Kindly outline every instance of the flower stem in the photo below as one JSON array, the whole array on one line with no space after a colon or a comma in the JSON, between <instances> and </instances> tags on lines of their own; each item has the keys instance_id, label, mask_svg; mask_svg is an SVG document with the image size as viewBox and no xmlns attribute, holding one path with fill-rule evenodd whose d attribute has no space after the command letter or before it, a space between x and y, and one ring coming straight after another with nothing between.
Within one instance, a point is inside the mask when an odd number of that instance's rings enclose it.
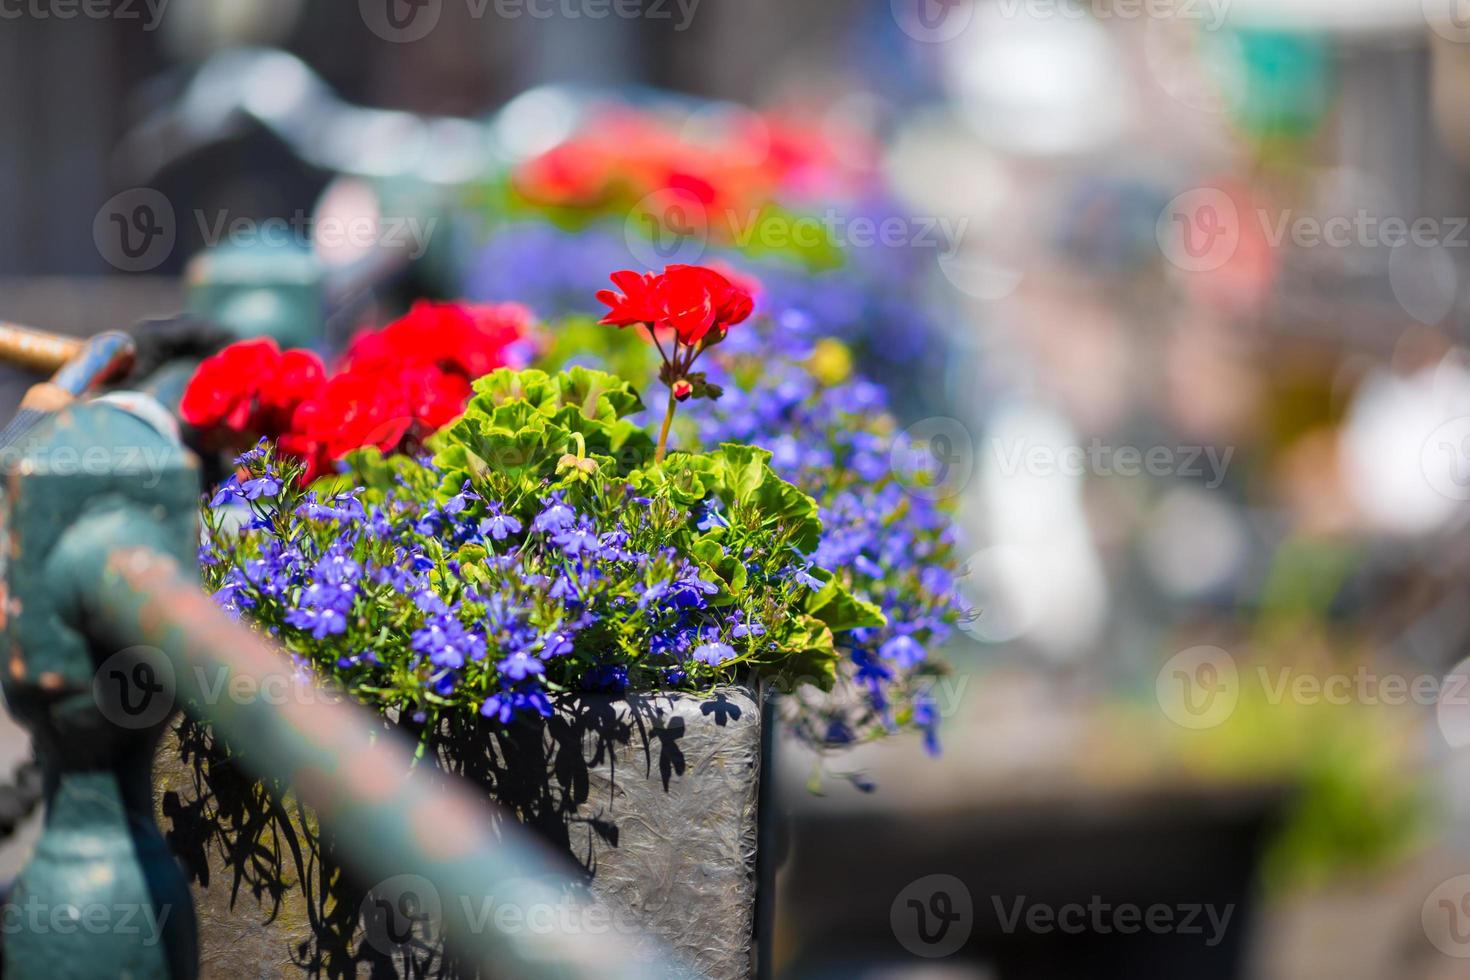
<instances>
[{"instance_id":1,"label":"flower stem","mask_svg":"<svg viewBox=\"0 0 1470 980\"><path fill-rule=\"evenodd\" d=\"M676 408L677 402L671 386L668 403L659 438L654 458L655 464L662 462L665 457L667 442Z\"/></svg>"}]
</instances>

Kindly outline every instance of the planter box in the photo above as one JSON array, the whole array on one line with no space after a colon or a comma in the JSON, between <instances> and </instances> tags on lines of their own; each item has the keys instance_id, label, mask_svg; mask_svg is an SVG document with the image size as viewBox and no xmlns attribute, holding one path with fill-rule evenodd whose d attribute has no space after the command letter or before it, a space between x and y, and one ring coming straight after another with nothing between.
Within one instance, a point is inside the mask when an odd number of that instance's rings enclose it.
<instances>
[{"instance_id":1,"label":"planter box","mask_svg":"<svg viewBox=\"0 0 1470 980\"><path fill-rule=\"evenodd\" d=\"M434 741L440 767L479 784L512 815L567 854L579 879L606 910L594 927L613 930L631 924L657 937L704 974L721 979L751 976L756 893L757 807L764 716L759 701L749 688L725 688L710 698L664 695L619 699L589 694L559 707L555 716L496 732L475 722ZM355 882L342 874L329 837L289 794L281 804L231 765L200 726L182 718L169 728L153 765L159 826L191 879L198 916L202 978L457 976L436 937L395 943L361 911L373 909L380 883ZM542 928L565 911L559 906L534 923L517 910L508 927Z\"/></svg>"}]
</instances>

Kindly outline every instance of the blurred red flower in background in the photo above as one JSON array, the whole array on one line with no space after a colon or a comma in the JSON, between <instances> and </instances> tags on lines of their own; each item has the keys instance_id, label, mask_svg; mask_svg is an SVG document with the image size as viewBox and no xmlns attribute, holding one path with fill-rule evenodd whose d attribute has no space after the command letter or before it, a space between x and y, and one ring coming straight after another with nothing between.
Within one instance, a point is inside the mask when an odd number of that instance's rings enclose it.
<instances>
[{"instance_id":1,"label":"blurred red flower in background","mask_svg":"<svg viewBox=\"0 0 1470 980\"><path fill-rule=\"evenodd\" d=\"M273 379L281 360L281 352L274 340L260 339L233 344L201 362L180 403L180 413L186 423L202 429L222 429L236 433L249 431L256 428L260 394Z\"/></svg>"},{"instance_id":2,"label":"blurred red flower in background","mask_svg":"<svg viewBox=\"0 0 1470 980\"><path fill-rule=\"evenodd\" d=\"M234 344L202 363L187 387L180 406L184 420L216 443L243 444L265 436L276 440L282 449L306 462L308 480L328 472L331 463L354 450L371 446L387 454L426 437L459 417L472 394L471 381L502 366L520 366L535 322L529 310L516 304L476 306L451 303L419 302L404 317L379 330L365 332L355 337L331 378L317 355L304 349L281 352L272 340L251 340Z\"/></svg>"}]
</instances>

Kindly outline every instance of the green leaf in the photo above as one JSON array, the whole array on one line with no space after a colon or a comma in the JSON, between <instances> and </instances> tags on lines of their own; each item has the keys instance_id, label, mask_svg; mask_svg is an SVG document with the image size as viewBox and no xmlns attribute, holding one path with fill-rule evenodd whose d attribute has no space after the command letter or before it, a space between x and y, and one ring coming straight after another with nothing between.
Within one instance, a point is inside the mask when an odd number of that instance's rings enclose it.
<instances>
[{"instance_id":1,"label":"green leaf","mask_svg":"<svg viewBox=\"0 0 1470 980\"><path fill-rule=\"evenodd\" d=\"M575 365L558 377L562 404L577 407L585 417L613 421L643 410L644 405L635 389L627 382L617 376Z\"/></svg>"},{"instance_id":2,"label":"green leaf","mask_svg":"<svg viewBox=\"0 0 1470 980\"><path fill-rule=\"evenodd\" d=\"M471 404L487 411L486 402L491 407L515 401L525 401L537 409L556 405L558 392L550 377L544 372L532 369L520 371L502 368L473 382L475 396Z\"/></svg>"},{"instance_id":3,"label":"green leaf","mask_svg":"<svg viewBox=\"0 0 1470 980\"><path fill-rule=\"evenodd\" d=\"M793 545L805 554L815 550L820 540L821 526L817 504L808 494L779 477L769 465L770 453L756 447L728 443L722 445L718 456L723 468L724 484L728 497L727 502L753 507L757 512L763 525L775 523L791 529Z\"/></svg>"},{"instance_id":4,"label":"green leaf","mask_svg":"<svg viewBox=\"0 0 1470 980\"><path fill-rule=\"evenodd\" d=\"M781 666L780 675L788 684L806 683L828 691L836 682L839 657L830 628L813 616L801 616L786 638L791 651Z\"/></svg>"},{"instance_id":5,"label":"green leaf","mask_svg":"<svg viewBox=\"0 0 1470 980\"><path fill-rule=\"evenodd\" d=\"M825 583L821 589L811 593L806 603L806 611L821 620L835 633L862 627L879 627L887 625L887 620L880 607L855 595L828 570L818 568L813 570L812 575Z\"/></svg>"}]
</instances>

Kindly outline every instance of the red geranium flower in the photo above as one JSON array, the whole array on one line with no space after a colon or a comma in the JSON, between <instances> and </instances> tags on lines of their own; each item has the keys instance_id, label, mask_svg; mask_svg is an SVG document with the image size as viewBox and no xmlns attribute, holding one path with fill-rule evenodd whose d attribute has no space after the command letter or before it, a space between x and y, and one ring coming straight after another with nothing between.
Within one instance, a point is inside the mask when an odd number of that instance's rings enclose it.
<instances>
[{"instance_id":1,"label":"red geranium flower","mask_svg":"<svg viewBox=\"0 0 1470 980\"><path fill-rule=\"evenodd\" d=\"M315 398L302 403L294 414L292 430L298 442L319 444L326 460L336 460L356 449L372 446L386 453L396 449L414 423L407 394L402 386L384 383L384 379L367 374L347 372L329 380Z\"/></svg>"},{"instance_id":2,"label":"red geranium flower","mask_svg":"<svg viewBox=\"0 0 1470 980\"><path fill-rule=\"evenodd\" d=\"M707 282L696 267L678 266L668 268L660 278L655 293L660 309L662 323L673 329L680 342L692 347L697 346L714 325L716 317L716 307Z\"/></svg>"},{"instance_id":3,"label":"red geranium flower","mask_svg":"<svg viewBox=\"0 0 1470 980\"><path fill-rule=\"evenodd\" d=\"M415 304L405 316L382 329L358 335L349 347L342 364L345 370L390 373L406 367L432 366L458 373L472 380L509 363L511 345L523 339L530 331L535 320L527 308L518 304L471 305L422 301Z\"/></svg>"},{"instance_id":4,"label":"red geranium flower","mask_svg":"<svg viewBox=\"0 0 1470 980\"><path fill-rule=\"evenodd\" d=\"M670 265L660 274L640 274L626 270L611 274L612 282L623 291L601 290L596 297L610 308L600 323L622 327L641 322L653 336L663 362L659 377L670 387L670 397L655 452L655 463L664 460L676 404L696 396L713 399L721 397L721 387L708 382L703 374L691 374L694 363L705 350L724 339L730 327L745 321L752 313L754 302L751 290L714 269L702 266ZM659 329L671 330L675 336L672 351L666 351L658 336Z\"/></svg>"},{"instance_id":5,"label":"red geranium flower","mask_svg":"<svg viewBox=\"0 0 1470 980\"><path fill-rule=\"evenodd\" d=\"M261 387L259 395L259 430L266 435L278 434L289 426L296 408L304 401L314 396L325 382L326 374L322 359L314 352L298 349L283 352L273 373Z\"/></svg>"},{"instance_id":6,"label":"red geranium flower","mask_svg":"<svg viewBox=\"0 0 1470 980\"><path fill-rule=\"evenodd\" d=\"M713 326L721 336L731 327L744 322L753 312L754 300L751 291L745 285L737 284L728 277L712 268L699 266L673 265L666 269L665 278L675 275L697 278L709 295L714 309Z\"/></svg>"},{"instance_id":7,"label":"red geranium flower","mask_svg":"<svg viewBox=\"0 0 1470 980\"><path fill-rule=\"evenodd\" d=\"M281 358L280 350L273 340L261 339L235 343L203 361L191 379L181 399L180 414L185 422L200 429L223 428L235 433L244 432L251 428L256 409L256 399L275 373Z\"/></svg>"},{"instance_id":8,"label":"red geranium flower","mask_svg":"<svg viewBox=\"0 0 1470 980\"><path fill-rule=\"evenodd\" d=\"M733 326L747 320L753 310L753 297L749 291L713 269L701 266L671 265L661 274L640 274L625 270L613 274L610 279L623 291L602 290L597 295L599 300L611 308L600 322L609 325L624 326L640 323L659 329L672 329L679 342L692 347L699 345L712 330L719 339Z\"/></svg>"},{"instance_id":9,"label":"red geranium flower","mask_svg":"<svg viewBox=\"0 0 1470 980\"><path fill-rule=\"evenodd\" d=\"M411 368L400 375L398 381L403 386L411 413L416 421L428 432L436 431L452 422L462 413L472 394L471 382L464 376L432 366Z\"/></svg>"},{"instance_id":10,"label":"red geranium flower","mask_svg":"<svg viewBox=\"0 0 1470 980\"><path fill-rule=\"evenodd\" d=\"M462 413L472 393L471 381L519 359L514 346L525 340L533 325L531 312L519 304L471 305L422 302L384 329L359 335L351 344L336 375L328 379L320 357L304 349L281 353L272 340L237 343L201 364L183 396L181 412L188 423L204 429L228 429L233 436L271 436L285 452L304 460L311 480L350 451L371 445L388 454L449 424Z\"/></svg>"},{"instance_id":11,"label":"red geranium flower","mask_svg":"<svg viewBox=\"0 0 1470 980\"><path fill-rule=\"evenodd\" d=\"M609 313L600 320L601 324L623 327L643 323L654 323L662 318L654 293L660 277L650 274L640 274L626 270L613 273L610 280L623 292L604 290L597 292L597 299L610 307Z\"/></svg>"}]
</instances>

